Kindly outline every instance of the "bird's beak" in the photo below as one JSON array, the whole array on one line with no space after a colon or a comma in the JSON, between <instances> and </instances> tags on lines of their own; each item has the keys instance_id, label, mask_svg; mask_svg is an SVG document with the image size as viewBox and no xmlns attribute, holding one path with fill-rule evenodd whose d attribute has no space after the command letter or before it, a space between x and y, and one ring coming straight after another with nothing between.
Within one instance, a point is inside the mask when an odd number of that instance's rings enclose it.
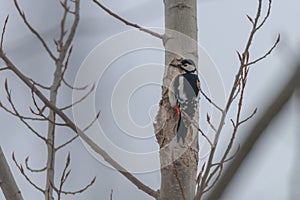
<instances>
[{"instance_id":1,"label":"bird's beak","mask_svg":"<svg viewBox=\"0 0 300 200\"><path fill-rule=\"evenodd\" d=\"M180 64L178 64L176 65L171 63L170 66L172 66L176 68L180 68Z\"/></svg>"}]
</instances>

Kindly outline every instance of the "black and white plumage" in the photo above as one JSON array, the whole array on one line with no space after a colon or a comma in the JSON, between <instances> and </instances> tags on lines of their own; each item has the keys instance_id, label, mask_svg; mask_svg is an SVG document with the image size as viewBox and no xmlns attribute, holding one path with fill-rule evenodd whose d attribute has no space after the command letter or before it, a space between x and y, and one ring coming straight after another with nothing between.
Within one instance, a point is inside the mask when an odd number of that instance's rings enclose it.
<instances>
[{"instance_id":1,"label":"black and white plumage","mask_svg":"<svg viewBox=\"0 0 300 200\"><path fill-rule=\"evenodd\" d=\"M184 59L177 65L171 64L171 66L178 68L182 73L176 76L171 83L168 94L170 103L172 107L176 108L178 118L177 131L177 141L179 142L181 138L184 144L188 129L190 126L190 121L184 116L183 112L187 114L192 120L198 108L198 103L199 99L198 95L200 88L200 84L195 63L190 59Z\"/></svg>"}]
</instances>

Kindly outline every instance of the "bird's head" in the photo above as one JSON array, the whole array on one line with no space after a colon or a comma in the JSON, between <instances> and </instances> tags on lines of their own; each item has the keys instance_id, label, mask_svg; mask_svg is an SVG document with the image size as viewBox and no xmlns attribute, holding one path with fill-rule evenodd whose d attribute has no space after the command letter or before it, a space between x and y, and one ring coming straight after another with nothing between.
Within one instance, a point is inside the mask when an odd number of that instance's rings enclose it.
<instances>
[{"instance_id":1,"label":"bird's head","mask_svg":"<svg viewBox=\"0 0 300 200\"><path fill-rule=\"evenodd\" d=\"M170 66L172 66L180 69L186 72L187 73L192 73L196 72L197 68L196 70L196 66L193 60L189 59L182 59L180 63L176 65L171 63Z\"/></svg>"}]
</instances>

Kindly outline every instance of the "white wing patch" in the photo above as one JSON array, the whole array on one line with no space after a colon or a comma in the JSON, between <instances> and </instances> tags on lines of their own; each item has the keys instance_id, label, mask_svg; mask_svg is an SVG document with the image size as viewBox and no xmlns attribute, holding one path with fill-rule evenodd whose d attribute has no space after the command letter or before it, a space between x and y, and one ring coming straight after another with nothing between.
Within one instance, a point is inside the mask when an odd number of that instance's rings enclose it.
<instances>
[{"instance_id":1,"label":"white wing patch","mask_svg":"<svg viewBox=\"0 0 300 200\"><path fill-rule=\"evenodd\" d=\"M179 98L180 99L184 101L188 99L187 98L185 91L184 93L184 85L185 87L184 79L186 79L182 76L179 76L178 92Z\"/></svg>"}]
</instances>

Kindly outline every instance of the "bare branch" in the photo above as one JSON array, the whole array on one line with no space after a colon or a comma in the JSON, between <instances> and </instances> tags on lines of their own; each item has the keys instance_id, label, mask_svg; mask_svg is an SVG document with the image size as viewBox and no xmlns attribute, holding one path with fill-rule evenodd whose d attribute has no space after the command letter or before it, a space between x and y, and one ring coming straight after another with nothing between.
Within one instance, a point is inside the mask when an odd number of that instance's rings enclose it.
<instances>
[{"instance_id":1,"label":"bare branch","mask_svg":"<svg viewBox=\"0 0 300 200\"><path fill-rule=\"evenodd\" d=\"M8 108L1 103L3 102L0 102L0 108L4 109L7 113L11 114L11 115L19 118L20 117L25 120L39 121L43 121L46 119L40 118L36 118L24 116L20 115L22 114L16 113Z\"/></svg>"},{"instance_id":2,"label":"bare branch","mask_svg":"<svg viewBox=\"0 0 300 200\"><path fill-rule=\"evenodd\" d=\"M246 66L249 66L255 64L260 61L264 59L273 52L274 49L276 48L280 41L280 34L279 34L276 41L273 46L272 46L268 52L267 52L262 56L253 61L250 61L252 62L246 64Z\"/></svg>"},{"instance_id":3,"label":"bare branch","mask_svg":"<svg viewBox=\"0 0 300 200\"><path fill-rule=\"evenodd\" d=\"M230 119L230 120L232 124L233 128L237 127L236 126L235 121L234 123L233 119Z\"/></svg>"},{"instance_id":4,"label":"bare branch","mask_svg":"<svg viewBox=\"0 0 300 200\"><path fill-rule=\"evenodd\" d=\"M74 87L70 84L63 78L62 81L67 87L73 90L84 90L89 86L87 85L80 87Z\"/></svg>"},{"instance_id":5,"label":"bare branch","mask_svg":"<svg viewBox=\"0 0 300 200\"><path fill-rule=\"evenodd\" d=\"M145 28L139 25L128 21L121 17L115 13L113 12L102 4L96 0L94 0L92 1L96 4L106 12L113 17L124 23L129 26L136 28L143 32L145 32L157 38L162 39L163 39L163 35L162 35L158 33Z\"/></svg>"},{"instance_id":6,"label":"bare branch","mask_svg":"<svg viewBox=\"0 0 300 200\"><path fill-rule=\"evenodd\" d=\"M71 143L77 138L78 138L78 135L75 136L66 142L59 146L55 148L55 151L57 151L61 149Z\"/></svg>"},{"instance_id":7,"label":"bare branch","mask_svg":"<svg viewBox=\"0 0 300 200\"><path fill-rule=\"evenodd\" d=\"M257 29L257 30L261 28L269 17L271 12L271 10L272 0L269 0L268 9L266 15L263 20L260 24L261 25L258 25L256 29Z\"/></svg>"},{"instance_id":8,"label":"bare branch","mask_svg":"<svg viewBox=\"0 0 300 200\"><path fill-rule=\"evenodd\" d=\"M70 173L70 171L67 172L67 170L70 164L71 158L70 159L70 154L69 152L66 160L65 167L64 167L62 175L61 174L60 185L58 191L56 191L58 196L58 200L62 199L61 198L61 192L64 184L68 177Z\"/></svg>"},{"instance_id":9,"label":"bare branch","mask_svg":"<svg viewBox=\"0 0 300 200\"><path fill-rule=\"evenodd\" d=\"M26 86L30 88L30 90L33 86L34 88L34 92L47 107L55 112L68 126L70 128L82 138L94 151L100 155L111 165L129 180L141 190L153 197L156 198L158 197L158 192L152 189L140 181L124 168L110 156L92 140L86 135L84 133L80 128L76 126L72 120L62 111L50 102L38 89L39 88L34 87L32 83L31 82L10 60L3 52L0 52L0 56L6 64L19 78L19 79L23 81Z\"/></svg>"},{"instance_id":10,"label":"bare branch","mask_svg":"<svg viewBox=\"0 0 300 200\"><path fill-rule=\"evenodd\" d=\"M83 132L87 131L94 123L96 121L97 121L100 115L100 112L98 112L95 118L91 121L89 125L86 126L83 130Z\"/></svg>"},{"instance_id":11,"label":"bare branch","mask_svg":"<svg viewBox=\"0 0 300 200\"><path fill-rule=\"evenodd\" d=\"M29 80L35 85L41 87L41 88L46 90L50 90L50 87L49 86L45 86L39 83L38 83L32 79L30 78Z\"/></svg>"},{"instance_id":12,"label":"bare branch","mask_svg":"<svg viewBox=\"0 0 300 200\"><path fill-rule=\"evenodd\" d=\"M0 67L0 71L10 70L9 69L8 67L2 67L1 69ZM0 51L1 51L1 50L0 49Z\"/></svg>"},{"instance_id":13,"label":"bare branch","mask_svg":"<svg viewBox=\"0 0 300 200\"><path fill-rule=\"evenodd\" d=\"M202 192L202 194L206 193L207 192L213 188L219 179L222 173L223 169L223 165L220 165L219 170L216 170L219 172L213 182L207 189Z\"/></svg>"},{"instance_id":14,"label":"bare branch","mask_svg":"<svg viewBox=\"0 0 300 200\"><path fill-rule=\"evenodd\" d=\"M182 113L187 120L192 124L193 124L193 125L201 134L209 143L212 147L213 145L213 144L209 138L207 136L200 128L197 122L196 122L190 118L190 117L185 111L181 110Z\"/></svg>"},{"instance_id":15,"label":"bare branch","mask_svg":"<svg viewBox=\"0 0 300 200\"><path fill-rule=\"evenodd\" d=\"M15 164L21 173L30 184L36 189L42 193L45 194L45 190L44 190L38 186L33 182L31 180L26 174L24 171L24 170L21 164L19 165L16 160L15 157L14 153L13 151L12 158Z\"/></svg>"},{"instance_id":16,"label":"bare branch","mask_svg":"<svg viewBox=\"0 0 300 200\"><path fill-rule=\"evenodd\" d=\"M228 162L234 159L238 153L240 149L240 144L237 149L231 157L225 159L223 162L224 163Z\"/></svg>"},{"instance_id":17,"label":"bare branch","mask_svg":"<svg viewBox=\"0 0 300 200\"><path fill-rule=\"evenodd\" d=\"M43 114L45 107L41 108L39 107L37 102L35 98L34 91L34 89L35 83L31 84L34 86L31 88L31 96L33 103L35 107L38 111L40 113L36 113L33 111L34 110L30 108L30 111L34 114L40 116L42 116L45 120L46 118Z\"/></svg>"},{"instance_id":18,"label":"bare branch","mask_svg":"<svg viewBox=\"0 0 300 200\"><path fill-rule=\"evenodd\" d=\"M222 162L212 164L211 166L214 167L215 166L224 165L225 163L230 161L234 159L235 155L236 156L240 149L240 144L237 149L231 157L225 159L225 158L220 161Z\"/></svg>"},{"instance_id":19,"label":"bare branch","mask_svg":"<svg viewBox=\"0 0 300 200\"><path fill-rule=\"evenodd\" d=\"M239 80L238 85L238 87L237 87L234 95L231 100L231 103L236 99L241 90L241 85Z\"/></svg>"},{"instance_id":20,"label":"bare branch","mask_svg":"<svg viewBox=\"0 0 300 200\"><path fill-rule=\"evenodd\" d=\"M61 191L62 194L69 195L73 195L81 193L85 191L95 183L96 179L96 177L94 177L89 184L84 187L83 188L76 191Z\"/></svg>"},{"instance_id":21,"label":"bare branch","mask_svg":"<svg viewBox=\"0 0 300 200\"><path fill-rule=\"evenodd\" d=\"M15 5L18 11L18 12L25 24L29 29L39 40L42 44L49 55L55 62L57 58L54 55L48 46L45 41L42 37L31 25L28 21L24 13L21 9L17 1L18 0L14 0Z\"/></svg>"},{"instance_id":22,"label":"bare branch","mask_svg":"<svg viewBox=\"0 0 300 200\"><path fill-rule=\"evenodd\" d=\"M73 90L85 90L88 86L88 85L81 87L74 87L65 80L64 76L67 69L68 68L69 60L70 59L73 48L73 46L70 46L67 57L66 62L64 64L64 68L62 72L61 78L63 83L69 88Z\"/></svg>"},{"instance_id":23,"label":"bare branch","mask_svg":"<svg viewBox=\"0 0 300 200\"><path fill-rule=\"evenodd\" d=\"M35 118L24 117L20 114L15 106L14 102L12 101L11 94L9 90L7 80L5 82L5 89L7 96L8 101L10 104L13 111L12 111L7 108L1 103L0 102L0 107L1 107L7 112L13 115L14 116L18 117L23 124L25 124L26 127L34 133L37 137L41 139L45 142L48 140L39 133L28 123L27 123L25 119L29 119L32 120Z\"/></svg>"},{"instance_id":24,"label":"bare branch","mask_svg":"<svg viewBox=\"0 0 300 200\"><path fill-rule=\"evenodd\" d=\"M65 68L63 72L64 75L66 71L66 70L68 67L69 61L73 50L73 46L70 46L67 56L66 63L65 61L64 68Z\"/></svg>"},{"instance_id":25,"label":"bare branch","mask_svg":"<svg viewBox=\"0 0 300 200\"><path fill-rule=\"evenodd\" d=\"M253 19L248 15L246 15L249 20L252 24L253 26L254 22Z\"/></svg>"},{"instance_id":26,"label":"bare branch","mask_svg":"<svg viewBox=\"0 0 300 200\"><path fill-rule=\"evenodd\" d=\"M70 164L71 159L70 154L69 152L67 158L63 171L63 172L61 176L59 188L56 188L53 183L51 183L51 187L54 189L58 196L58 200L62 199L61 198L61 194L68 195L73 195L84 192L85 191L91 186L95 183L96 179L96 177L93 178L91 182L81 189L80 189L76 191L65 191L63 190L63 186L69 176L71 171L67 171Z\"/></svg>"},{"instance_id":27,"label":"bare branch","mask_svg":"<svg viewBox=\"0 0 300 200\"><path fill-rule=\"evenodd\" d=\"M202 176L203 173L205 168L205 163L203 163L201 170L198 175L196 181L196 182L198 186L199 189L199 187Z\"/></svg>"},{"instance_id":28,"label":"bare branch","mask_svg":"<svg viewBox=\"0 0 300 200\"><path fill-rule=\"evenodd\" d=\"M76 32L80 17L79 12L80 8L80 4L79 0L75 0L77 1L71 1L75 4L74 19L73 23L66 40L64 44L63 46L62 44L60 51L59 60L64 60L67 53L69 52L69 56L71 53L72 49L71 44L74 38ZM61 30L61 41L59 42L63 42L64 27L62 27ZM62 23L61 25L63 25Z\"/></svg>"},{"instance_id":29,"label":"bare branch","mask_svg":"<svg viewBox=\"0 0 300 200\"><path fill-rule=\"evenodd\" d=\"M33 169L29 166L28 162L29 160L29 156L27 156L25 160L25 165L27 170L29 170L29 171L34 173L41 172L45 171L47 169L46 165L44 168L38 169Z\"/></svg>"},{"instance_id":30,"label":"bare branch","mask_svg":"<svg viewBox=\"0 0 300 200\"><path fill-rule=\"evenodd\" d=\"M292 74L293 74L289 81L284 85L278 94L272 101L264 113L257 121L256 125L248 132L239 152L229 166L223 173L227 176L222 176L220 180L210 193L207 200L211 200L220 199L224 191L230 182L249 153L253 148L255 144L263 134L265 130L269 125L272 121L282 109L292 96L296 87L299 83L300 69L300 63L295 70Z\"/></svg>"},{"instance_id":31,"label":"bare branch","mask_svg":"<svg viewBox=\"0 0 300 200\"><path fill-rule=\"evenodd\" d=\"M9 15L8 15L5 20L4 25L2 31L0 43L0 51L4 50L3 49L3 45L4 37L6 29L7 23L8 23Z\"/></svg>"},{"instance_id":32,"label":"bare branch","mask_svg":"<svg viewBox=\"0 0 300 200\"><path fill-rule=\"evenodd\" d=\"M246 43L245 49L242 55L237 51L240 62L240 66L238 72L235 77L235 81L234 82L229 96L224 110L223 110L220 122L218 127L215 136L213 144L214 145L211 149L209 157L207 163L207 167L204 173L201 183L200 187L194 199L196 200L201 199L202 193L208 185L207 181L209 176L212 163L216 149L215 147L218 143L221 132L223 128L228 111L237 95L240 94L240 97L238 105L237 118L236 123L233 123L234 129L231 139L230 143L227 148L223 156L223 161L226 160L228 154L232 146L233 141L235 137L239 123L243 97L245 87L247 79L248 72L249 70L247 66L249 63L249 52L255 33L263 26L257 25L260 18L262 5L262 0L258 0L258 6L255 19L254 20L250 17L247 18L252 22L252 29ZM261 24L264 24L268 17L269 17L269 11ZM262 59L266 57L269 54L267 53ZM275 47L270 50L271 52Z\"/></svg>"},{"instance_id":33,"label":"bare branch","mask_svg":"<svg viewBox=\"0 0 300 200\"><path fill-rule=\"evenodd\" d=\"M254 20L254 23L251 25L253 25L247 42L246 45L243 55L244 58L244 54L249 51L249 49L252 43L253 39L254 36L256 31L258 30L257 27L258 22L261 14L262 2L262 0L258 0L258 6L256 16Z\"/></svg>"},{"instance_id":34,"label":"bare branch","mask_svg":"<svg viewBox=\"0 0 300 200\"><path fill-rule=\"evenodd\" d=\"M208 97L202 90L201 88L200 90L201 94L205 97L206 100L210 103L221 112L223 112L223 109L222 109Z\"/></svg>"},{"instance_id":35,"label":"bare branch","mask_svg":"<svg viewBox=\"0 0 300 200\"><path fill-rule=\"evenodd\" d=\"M207 112L207 121L211 128L214 132L218 132L217 131L215 127L211 122L209 114Z\"/></svg>"},{"instance_id":36,"label":"bare branch","mask_svg":"<svg viewBox=\"0 0 300 200\"><path fill-rule=\"evenodd\" d=\"M93 84L90 90L81 98L72 104L71 104L60 109L62 111L70 108L80 103L84 100L91 94L95 87L95 84Z\"/></svg>"},{"instance_id":37,"label":"bare branch","mask_svg":"<svg viewBox=\"0 0 300 200\"><path fill-rule=\"evenodd\" d=\"M60 52L61 52L63 46L64 38L66 34L65 28L65 24L67 17L69 9L69 6L67 5L68 1L66 0L63 1L65 2L60 1L61 6L65 9L64 10L63 16L61 20L60 27L60 37L58 41L55 41L55 43L57 47L57 51Z\"/></svg>"},{"instance_id":38,"label":"bare branch","mask_svg":"<svg viewBox=\"0 0 300 200\"><path fill-rule=\"evenodd\" d=\"M43 113L46 107L44 105L41 109L38 105L34 94L35 94L33 90L34 90L34 87L33 87L31 91L31 94L34 105L38 111L38 113L34 111L30 106L30 109L31 113L38 116L40 116L43 118L38 118L35 120L46 121L47 121L54 125L58 126L62 126L66 127L68 125L65 123L59 123L54 120L50 119L50 117L45 116ZM34 86L34 84L32 85Z\"/></svg>"},{"instance_id":39,"label":"bare branch","mask_svg":"<svg viewBox=\"0 0 300 200\"><path fill-rule=\"evenodd\" d=\"M252 118L257 112L257 107L252 113L252 114L243 120L238 123L238 125L240 125L246 122Z\"/></svg>"}]
</instances>

